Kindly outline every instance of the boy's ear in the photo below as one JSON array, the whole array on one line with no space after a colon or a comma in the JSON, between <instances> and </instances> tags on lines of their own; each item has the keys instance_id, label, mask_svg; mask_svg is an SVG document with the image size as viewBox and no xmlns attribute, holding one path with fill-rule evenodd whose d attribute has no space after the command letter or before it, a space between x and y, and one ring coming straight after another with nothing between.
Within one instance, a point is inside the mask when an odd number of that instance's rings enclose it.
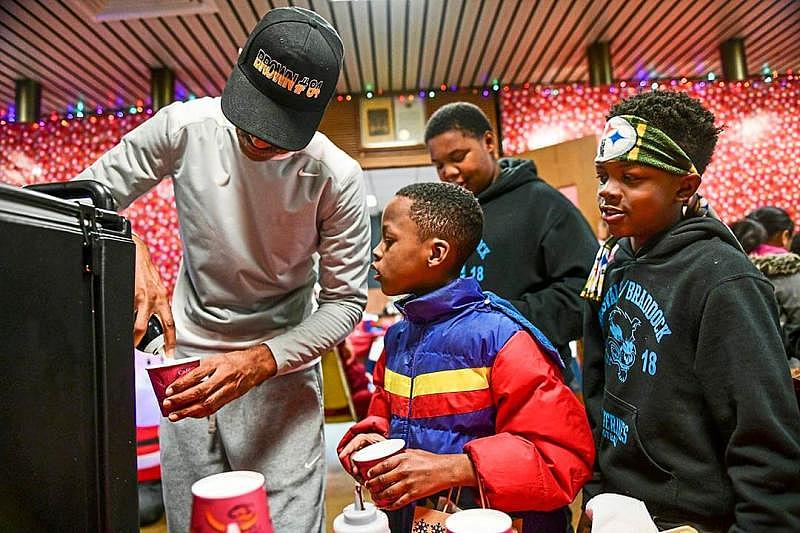
<instances>
[{"instance_id":1,"label":"boy's ear","mask_svg":"<svg viewBox=\"0 0 800 533\"><path fill-rule=\"evenodd\" d=\"M450 257L451 247L450 243L448 241L438 238L432 238L430 246L428 261L427 260L428 267L433 267L440 266Z\"/></svg>"},{"instance_id":2,"label":"boy's ear","mask_svg":"<svg viewBox=\"0 0 800 533\"><path fill-rule=\"evenodd\" d=\"M692 173L679 177L679 186L676 192L676 198L679 202L684 203L688 202L690 199L696 192L701 182L701 177L696 173Z\"/></svg>"}]
</instances>

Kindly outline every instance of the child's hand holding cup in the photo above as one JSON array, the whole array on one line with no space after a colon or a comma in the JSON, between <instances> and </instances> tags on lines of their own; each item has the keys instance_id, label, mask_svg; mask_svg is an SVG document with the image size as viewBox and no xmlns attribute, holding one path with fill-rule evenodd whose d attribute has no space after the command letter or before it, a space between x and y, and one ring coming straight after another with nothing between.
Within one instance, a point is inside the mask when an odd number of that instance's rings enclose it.
<instances>
[{"instance_id":1,"label":"child's hand holding cup","mask_svg":"<svg viewBox=\"0 0 800 533\"><path fill-rule=\"evenodd\" d=\"M370 469L387 459L402 452L406 446L404 439L389 439L373 443L354 452L350 457L351 462L355 465L359 473L364 479L368 479L368 473ZM373 497L374 503L379 507L384 507L392 502L378 501Z\"/></svg>"}]
</instances>

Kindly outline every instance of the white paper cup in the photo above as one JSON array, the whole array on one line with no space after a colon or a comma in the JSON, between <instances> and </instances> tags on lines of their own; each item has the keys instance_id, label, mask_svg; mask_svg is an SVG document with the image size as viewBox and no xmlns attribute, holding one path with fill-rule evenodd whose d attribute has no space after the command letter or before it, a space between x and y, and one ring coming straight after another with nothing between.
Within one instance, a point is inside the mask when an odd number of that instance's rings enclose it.
<instances>
[{"instance_id":1,"label":"white paper cup","mask_svg":"<svg viewBox=\"0 0 800 533\"><path fill-rule=\"evenodd\" d=\"M508 533L512 531L512 521L510 516L500 511L489 509L469 509L462 511L456 512L446 519L445 526L448 533Z\"/></svg>"}]
</instances>

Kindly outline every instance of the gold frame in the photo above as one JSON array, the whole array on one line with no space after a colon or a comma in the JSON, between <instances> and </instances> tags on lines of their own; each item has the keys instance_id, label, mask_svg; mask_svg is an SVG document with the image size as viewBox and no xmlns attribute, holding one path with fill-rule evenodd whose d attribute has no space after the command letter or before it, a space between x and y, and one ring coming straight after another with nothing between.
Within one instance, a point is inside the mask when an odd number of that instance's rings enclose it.
<instances>
[{"instance_id":1,"label":"gold frame","mask_svg":"<svg viewBox=\"0 0 800 533\"><path fill-rule=\"evenodd\" d=\"M369 99L361 98L360 103L360 121L361 145L366 148L376 148L396 146L393 103L392 97L387 96Z\"/></svg>"},{"instance_id":2,"label":"gold frame","mask_svg":"<svg viewBox=\"0 0 800 533\"><path fill-rule=\"evenodd\" d=\"M407 106L399 96L382 96L369 99L362 97L359 103L359 112L360 146L365 149L380 149L402 147L422 146L424 142L425 107L423 101L415 101L416 111L409 115L401 106ZM405 140L399 136L401 132L405 133Z\"/></svg>"}]
</instances>

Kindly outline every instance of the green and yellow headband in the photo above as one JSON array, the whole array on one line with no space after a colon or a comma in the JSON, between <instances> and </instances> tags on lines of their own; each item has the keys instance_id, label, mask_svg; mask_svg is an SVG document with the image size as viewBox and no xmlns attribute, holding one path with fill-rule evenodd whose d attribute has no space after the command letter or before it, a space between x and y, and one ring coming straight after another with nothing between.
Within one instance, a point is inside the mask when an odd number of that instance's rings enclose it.
<instances>
[{"instance_id":1,"label":"green and yellow headband","mask_svg":"<svg viewBox=\"0 0 800 533\"><path fill-rule=\"evenodd\" d=\"M621 115L610 118L606 124L599 144L595 162L599 163L611 160L619 160L651 166L675 174L682 175L698 173L694 165L683 149L661 130L649 124L646 120L630 115Z\"/></svg>"}]
</instances>

